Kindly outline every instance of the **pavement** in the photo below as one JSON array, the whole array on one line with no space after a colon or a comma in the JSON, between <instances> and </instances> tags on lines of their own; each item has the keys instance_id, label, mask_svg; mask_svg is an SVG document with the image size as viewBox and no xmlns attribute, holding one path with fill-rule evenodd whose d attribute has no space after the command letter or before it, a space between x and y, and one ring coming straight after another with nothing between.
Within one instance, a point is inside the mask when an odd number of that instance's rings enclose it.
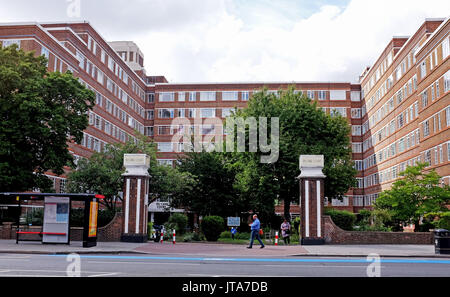
<instances>
[{"instance_id":1,"label":"pavement","mask_svg":"<svg viewBox=\"0 0 450 297\"><path fill-rule=\"evenodd\" d=\"M89 248L82 248L82 242L71 242L70 245L62 244L43 244L39 242L20 242L16 244L15 240L0 240L0 253L19 254L68 254L72 253L85 254L131 254L172 255L172 256L195 255L211 257L279 257L304 256L335 257L366 257L373 252L381 257L403 257L450 258L450 255L439 254L435 254L435 250L434 245L388 245L384 244L376 245L313 245L309 246L295 245L283 246L285 245L266 245L265 249L260 249L259 244L255 244L252 249L247 249L245 245L240 244L195 242L189 243L182 242L174 244L171 242L157 243L153 242L141 243L111 242L98 242L97 246Z\"/></svg>"}]
</instances>

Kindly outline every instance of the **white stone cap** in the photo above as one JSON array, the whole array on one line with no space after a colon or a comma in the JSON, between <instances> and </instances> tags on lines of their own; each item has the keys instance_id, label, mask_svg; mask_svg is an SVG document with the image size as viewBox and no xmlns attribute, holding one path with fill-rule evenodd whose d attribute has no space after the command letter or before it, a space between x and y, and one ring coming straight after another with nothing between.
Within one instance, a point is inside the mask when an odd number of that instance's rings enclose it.
<instances>
[{"instance_id":1,"label":"white stone cap","mask_svg":"<svg viewBox=\"0 0 450 297\"><path fill-rule=\"evenodd\" d=\"M150 166L150 158L148 155L144 154L124 154L124 162L123 164L125 168L125 172L122 176L149 176L148 170Z\"/></svg>"},{"instance_id":2,"label":"white stone cap","mask_svg":"<svg viewBox=\"0 0 450 297\"><path fill-rule=\"evenodd\" d=\"M299 178L314 177L323 178L327 177L323 174L322 170L324 166L324 156L322 155L300 155L299 162L299 167L301 171Z\"/></svg>"}]
</instances>

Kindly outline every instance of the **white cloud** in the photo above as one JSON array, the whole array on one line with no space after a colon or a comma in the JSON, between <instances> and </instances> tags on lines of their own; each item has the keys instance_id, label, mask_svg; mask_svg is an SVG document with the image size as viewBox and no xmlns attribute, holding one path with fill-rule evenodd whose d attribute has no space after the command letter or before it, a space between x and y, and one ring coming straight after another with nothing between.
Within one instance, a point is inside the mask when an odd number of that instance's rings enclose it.
<instances>
[{"instance_id":1,"label":"white cloud","mask_svg":"<svg viewBox=\"0 0 450 297\"><path fill-rule=\"evenodd\" d=\"M307 18L298 20L290 27L260 24L248 27L243 19L225 10L216 18L216 22L197 23L194 27L186 27L173 32L147 34L143 40L138 42L147 54L146 61L152 74L163 73L172 81L200 81L345 81L355 82L365 66L373 63L393 36L413 35L426 18L447 17L450 10L450 2L444 0L426 1L396 1L382 0L378 1L352 0L345 9L330 5L322 6L320 10Z\"/></svg>"},{"instance_id":2,"label":"white cloud","mask_svg":"<svg viewBox=\"0 0 450 297\"><path fill-rule=\"evenodd\" d=\"M287 81L356 81L364 67L373 63L394 35L412 35L427 18L446 17L450 14L450 0L349 0L346 6L342 5L346 0L329 0L339 5L325 4L318 8L319 3L327 3L322 0L314 3L298 0L293 3L286 0L278 1L216 0L81 0L81 19L89 21L107 40L134 40L145 54L145 63L148 74L165 76L172 82ZM42 0L38 1L20 0L0 0L0 21L75 21L67 17L66 10L68 4L67 0Z\"/></svg>"}]
</instances>

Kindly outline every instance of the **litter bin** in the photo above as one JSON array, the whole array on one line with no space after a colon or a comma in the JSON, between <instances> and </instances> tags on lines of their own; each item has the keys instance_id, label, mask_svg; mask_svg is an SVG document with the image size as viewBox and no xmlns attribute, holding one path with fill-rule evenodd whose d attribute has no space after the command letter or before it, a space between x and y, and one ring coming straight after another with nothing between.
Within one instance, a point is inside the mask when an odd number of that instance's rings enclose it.
<instances>
[{"instance_id":1,"label":"litter bin","mask_svg":"<svg viewBox=\"0 0 450 297\"><path fill-rule=\"evenodd\" d=\"M445 229L438 229L434 231L435 250L435 254L450 254L450 231L449 231Z\"/></svg>"}]
</instances>

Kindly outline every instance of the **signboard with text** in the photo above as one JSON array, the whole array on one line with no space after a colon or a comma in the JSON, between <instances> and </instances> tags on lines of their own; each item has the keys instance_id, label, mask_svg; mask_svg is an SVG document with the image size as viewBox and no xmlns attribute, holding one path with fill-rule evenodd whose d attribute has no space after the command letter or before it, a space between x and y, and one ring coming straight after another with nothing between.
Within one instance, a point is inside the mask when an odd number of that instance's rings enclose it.
<instances>
[{"instance_id":1,"label":"signboard with text","mask_svg":"<svg viewBox=\"0 0 450 297\"><path fill-rule=\"evenodd\" d=\"M227 226L240 226L240 217L227 217Z\"/></svg>"}]
</instances>

